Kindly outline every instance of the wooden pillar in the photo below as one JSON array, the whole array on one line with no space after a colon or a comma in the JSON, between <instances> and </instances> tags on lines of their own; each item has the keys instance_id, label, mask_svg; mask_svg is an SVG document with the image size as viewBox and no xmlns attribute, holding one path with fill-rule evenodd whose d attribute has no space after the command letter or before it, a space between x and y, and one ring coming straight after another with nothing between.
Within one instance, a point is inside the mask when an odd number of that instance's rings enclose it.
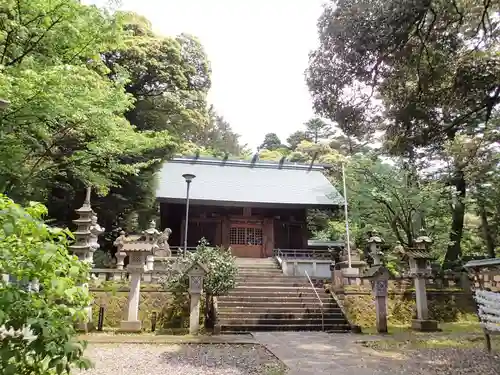
<instances>
[{"instance_id":1,"label":"wooden pillar","mask_svg":"<svg viewBox=\"0 0 500 375\"><path fill-rule=\"evenodd\" d=\"M168 205L167 203L160 203L160 230L163 231L166 227L167 229Z\"/></svg>"},{"instance_id":2,"label":"wooden pillar","mask_svg":"<svg viewBox=\"0 0 500 375\"><path fill-rule=\"evenodd\" d=\"M275 245L274 236L274 219L272 218L265 218L263 224L263 252L265 257L271 257L273 254L273 250Z\"/></svg>"},{"instance_id":3,"label":"wooden pillar","mask_svg":"<svg viewBox=\"0 0 500 375\"><path fill-rule=\"evenodd\" d=\"M230 245L230 222L228 217L224 216L222 219L221 224L221 240L222 246L227 249Z\"/></svg>"},{"instance_id":4,"label":"wooden pillar","mask_svg":"<svg viewBox=\"0 0 500 375\"><path fill-rule=\"evenodd\" d=\"M216 225L215 242L217 242L213 245L219 246L223 246L222 235L222 222L221 220L217 220Z\"/></svg>"},{"instance_id":5,"label":"wooden pillar","mask_svg":"<svg viewBox=\"0 0 500 375\"><path fill-rule=\"evenodd\" d=\"M308 247L308 240L309 235L307 226L307 222L303 222L305 223L301 224L302 242L302 249L307 249Z\"/></svg>"}]
</instances>

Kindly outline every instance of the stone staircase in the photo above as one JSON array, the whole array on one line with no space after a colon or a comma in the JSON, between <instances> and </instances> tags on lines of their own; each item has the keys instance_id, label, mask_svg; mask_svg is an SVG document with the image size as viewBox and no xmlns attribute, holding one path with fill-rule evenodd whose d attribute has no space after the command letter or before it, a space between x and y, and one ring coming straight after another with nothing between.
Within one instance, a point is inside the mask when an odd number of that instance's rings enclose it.
<instances>
[{"instance_id":1,"label":"stone staircase","mask_svg":"<svg viewBox=\"0 0 500 375\"><path fill-rule=\"evenodd\" d=\"M236 288L232 290L225 296L218 297L218 322L223 333L235 333L253 331L322 331L322 316L319 301L307 278L284 276L273 258L237 258L239 271ZM335 301L321 288L315 289L323 303L324 323L324 330L334 332L345 332L349 330L349 325Z\"/></svg>"}]
</instances>

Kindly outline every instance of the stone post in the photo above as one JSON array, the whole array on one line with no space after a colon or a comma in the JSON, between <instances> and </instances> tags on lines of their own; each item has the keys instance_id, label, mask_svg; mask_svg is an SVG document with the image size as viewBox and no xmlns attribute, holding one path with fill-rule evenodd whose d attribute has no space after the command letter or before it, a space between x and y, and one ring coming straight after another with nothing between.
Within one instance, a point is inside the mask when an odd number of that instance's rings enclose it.
<instances>
[{"instance_id":1,"label":"stone post","mask_svg":"<svg viewBox=\"0 0 500 375\"><path fill-rule=\"evenodd\" d=\"M200 298L203 291L203 280L205 275L207 274L208 270L204 265L199 263L195 263L188 268L186 272L189 278L190 309L190 317L189 334L194 335L198 334L199 330L200 306Z\"/></svg>"},{"instance_id":2,"label":"stone post","mask_svg":"<svg viewBox=\"0 0 500 375\"><path fill-rule=\"evenodd\" d=\"M128 303L127 316L125 320L121 321L120 328L121 332L140 332L142 329L142 324L139 317L140 288L142 275L145 271L145 261L147 256L152 254L154 249L157 245L158 236L153 232L149 231L145 231L140 235L133 235L127 238L124 233L115 242L118 248L118 254L125 254L129 256L129 262L127 266L127 270L130 275L130 289L128 299Z\"/></svg>"},{"instance_id":3,"label":"stone post","mask_svg":"<svg viewBox=\"0 0 500 375\"><path fill-rule=\"evenodd\" d=\"M130 275L130 289L128 299L127 318L120 323L120 331L127 332L140 332L142 329L142 324L138 317L140 296L140 287L142 274L144 273L144 267L145 257L148 251L141 247L134 248L132 243L124 243L120 252L124 252L128 254L129 258L129 262L127 266L127 270Z\"/></svg>"},{"instance_id":4,"label":"stone post","mask_svg":"<svg viewBox=\"0 0 500 375\"><path fill-rule=\"evenodd\" d=\"M365 277L370 278L375 299L376 313L376 325L378 333L387 333L388 330L387 325L387 297L389 273L387 269L382 264L382 258L383 254L381 250L381 246L384 241L381 237L379 237L377 232L373 231L371 236L367 241L369 246L370 254L373 260L373 266L368 269Z\"/></svg>"},{"instance_id":5,"label":"stone post","mask_svg":"<svg viewBox=\"0 0 500 375\"><path fill-rule=\"evenodd\" d=\"M406 257L408 258L410 267L410 274L414 279L416 297L417 313L417 319L412 320L412 329L420 331L438 331L438 325L436 321L429 319L428 308L428 304L426 290L426 279L431 273L430 259L432 259L430 252L430 248L432 241L426 234L424 229L421 229L419 237L414 241L415 245L415 248L406 252Z\"/></svg>"},{"instance_id":6,"label":"stone post","mask_svg":"<svg viewBox=\"0 0 500 375\"><path fill-rule=\"evenodd\" d=\"M87 188L85 201L81 208L74 211L78 214L78 218L72 221L78 227L74 233L75 241L73 245L70 245L69 250L78 257L79 261L87 262L93 265L93 252L96 250L92 247L91 240L91 236L92 218L93 212L90 205L90 197L91 189ZM78 323L77 328L79 330L87 332L93 329L92 318L92 313L91 306L89 306L85 309L86 315L85 321ZM84 284L83 287L88 289L88 284Z\"/></svg>"}]
</instances>

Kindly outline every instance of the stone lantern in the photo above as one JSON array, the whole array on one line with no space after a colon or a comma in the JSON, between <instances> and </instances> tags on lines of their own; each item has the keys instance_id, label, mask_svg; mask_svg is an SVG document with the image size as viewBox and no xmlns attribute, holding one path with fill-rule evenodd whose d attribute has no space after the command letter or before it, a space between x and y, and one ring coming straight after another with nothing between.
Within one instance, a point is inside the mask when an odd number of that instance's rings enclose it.
<instances>
[{"instance_id":1,"label":"stone lantern","mask_svg":"<svg viewBox=\"0 0 500 375\"><path fill-rule=\"evenodd\" d=\"M140 294L140 289L141 277L145 270L145 262L148 255L152 254L155 247L157 239L154 235L148 236L141 236L133 235L131 236L122 238L117 242L118 248L118 253L125 253L129 258L129 262L127 266L127 270L130 275L130 288L128 300L128 310L127 319L121 322L120 326L120 330L126 332L140 332L142 329L142 325L138 317Z\"/></svg>"},{"instance_id":2,"label":"stone lantern","mask_svg":"<svg viewBox=\"0 0 500 375\"><path fill-rule=\"evenodd\" d=\"M413 249L409 249L405 252L404 259L408 260L410 271L410 276L414 278L417 309L417 319L412 320L412 328L419 331L438 331L438 325L436 321L429 319L428 308L428 304L426 290L426 278L431 275L432 271L430 261L433 257L430 252L430 248L432 244L432 239L426 235L425 230L422 229L418 238L413 241L415 246Z\"/></svg>"},{"instance_id":3,"label":"stone lantern","mask_svg":"<svg viewBox=\"0 0 500 375\"><path fill-rule=\"evenodd\" d=\"M98 237L105 231L97 223L97 216L92 209L90 204L91 188L87 188L85 200L81 208L75 210L78 216L79 217L72 222L78 227L74 233L75 238L75 242L69 246L69 250L78 257L81 261L89 263L92 267L93 263L93 253L99 248ZM92 305L85 307L86 316L85 321L78 323L78 330L88 331L93 328L92 319ZM83 287L88 288L88 284L84 284Z\"/></svg>"},{"instance_id":4,"label":"stone lantern","mask_svg":"<svg viewBox=\"0 0 500 375\"><path fill-rule=\"evenodd\" d=\"M186 269L185 273L189 279L190 308L190 319L189 334L197 334L199 331L200 298L203 291L203 280L205 276L208 272L208 269L201 263L196 262Z\"/></svg>"},{"instance_id":5,"label":"stone lantern","mask_svg":"<svg viewBox=\"0 0 500 375\"><path fill-rule=\"evenodd\" d=\"M81 208L74 211L78 214L78 218L72 221L78 227L73 233L75 237L75 242L69 247L70 251L78 257L82 261L93 263L93 252L94 250L91 245L91 231L93 211L90 205L90 189L87 189L86 198Z\"/></svg>"},{"instance_id":6,"label":"stone lantern","mask_svg":"<svg viewBox=\"0 0 500 375\"><path fill-rule=\"evenodd\" d=\"M381 246L384 242L384 240L380 237L378 235L377 231L372 231L371 235L367 242L369 249L371 258L372 256L373 262L373 266L377 266L382 264L382 259L383 253L381 250Z\"/></svg>"},{"instance_id":7,"label":"stone lantern","mask_svg":"<svg viewBox=\"0 0 500 375\"><path fill-rule=\"evenodd\" d=\"M377 331L380 333L387 333L387 302L388 288L389 272L382 264L382 258L383 254L381 250L381 246L385 241L379 236L377 232L373 231L367 242L370 251L370 255L373 260L373 266L364 272L363 277L370 280L372 287L372 291L375 298L376 312L376 321Z\"/></svg>"}]
</instances>

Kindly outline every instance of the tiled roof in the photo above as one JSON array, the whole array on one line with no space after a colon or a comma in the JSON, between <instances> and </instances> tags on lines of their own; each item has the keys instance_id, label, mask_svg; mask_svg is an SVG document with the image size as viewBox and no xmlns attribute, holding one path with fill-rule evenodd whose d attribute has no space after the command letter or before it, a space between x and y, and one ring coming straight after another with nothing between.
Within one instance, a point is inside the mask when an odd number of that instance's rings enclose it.
<instances>
[{"instance_id":1,"label":"tiled roof","mask_svg":"<svg viewBox=\"0 0 500 375\"><path fill-rule=\"evenodd\" d=\"M430 252L416 250L412 249L405 252L404 255L406 257L411 257L415 259L433 259L436 257L429 253Z\"/></svg>"},{"instance_id":2,"label":"tiled roof","mask_svg":"<svg viewBox=\"0 0 500 375\"><path fill-rule=\"evenodd\" d=\"M159 174L159 183L156 195L158 199L174 203L185 203L186 191L186 183L182 175L186 173L194 174L196 177L191 184L190 199L194 204L214 202L214 204L223 205L250 203L272 206L279 205L292 205L306 207L321 207L343 205L343 198L323 174L324 168L320 166L312 166L294 163L258 162L226 160L177 158L165 163Z\"/></svg>"}]
</instances>

